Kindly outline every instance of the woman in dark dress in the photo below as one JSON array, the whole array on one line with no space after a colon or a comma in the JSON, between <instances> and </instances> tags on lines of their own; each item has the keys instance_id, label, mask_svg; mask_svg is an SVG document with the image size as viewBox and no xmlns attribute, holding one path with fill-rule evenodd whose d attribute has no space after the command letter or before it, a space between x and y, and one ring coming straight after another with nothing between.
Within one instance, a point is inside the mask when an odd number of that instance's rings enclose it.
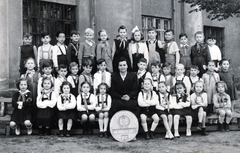
<instances>
[{"instance_id":1,"label":"woman in dark dress","mask_svg":"<svg viewBox=\"0 0 240 153\"><path fill-rule=\"evenodd\" d=\"M111 89L112 105L109 113L111 118L116 112L117 112L121 110L128 110L135 114L137 117L139 114L139 107L137 103L137 98L138 92L137 85L138 87L137 81L137 77L135 73L127 71L128 67L127 60L123 57L119 59L118 66L119 72L115 73L112 74L111 79Z\"/></svg>"}]
</instances>

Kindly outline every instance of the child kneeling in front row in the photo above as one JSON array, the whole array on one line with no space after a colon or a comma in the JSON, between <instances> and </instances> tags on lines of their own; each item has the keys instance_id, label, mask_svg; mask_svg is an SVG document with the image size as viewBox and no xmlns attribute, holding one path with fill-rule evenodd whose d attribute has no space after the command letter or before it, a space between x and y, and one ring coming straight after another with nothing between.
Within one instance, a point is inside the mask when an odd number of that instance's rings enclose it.
<instances>
[{"instance_id":1,"label":"child kneeling in front row","mask_svg":"<svg viewBox=\"0 0 240 153\"><path fill-rule=\"evenodd\" d=\"M69 137L70 137L70 131L72 127L73 121L74 120L76 120L75 108L76 106L76 99L74 95L70 93L71 89L71 83L67 81L64 81L62 84L60 89L62 94L58 96L57 107L59 111L58 114L59 118L58 122L59 130L59 136L62 137L64 136L63 131L64 124L64 120L67 120L67 129L66 136Z\"/></svg>"},{"instance_id":2,"label":"child kneeling in front row","mask_svg":"<svg viewBox=\"0 0 240 153\"><path fill-rule=\"evenodd\" d=\"M88 134L92 135L93 133L92 125L95 120L95 113L96 115L95 108L96 104L95 103L95 97L94 95L90 93L90 90L91 86L89 82L86 81L81 84L81 93L78 95L77 100L77 110L79 111L78 116L81 120L83 125L83 134Z\"/></svg>"},{"instance_id":3,"label":"child kneeling in front row","mask_svg":"<svg viewBox=\"0 0 240 153\"><path fill-rule=\"evenodd\" d=\"M191 130L192 120L190 104L190 97L188 93L186 93L186 88L185 84L181 81L177 81L175 85L175 88L176 96L172 96L171 101L173 106L174 122L174 135L176 138L180 138L180 136L178 130L179 126L179 122L180 116L185 116L186 118L187 129L186 130L186 136L191 136Z\"/></svg>"},{"instance_id":4,"label":"child kneeling in front row","mask_svg":"<svg viewBox=\"0 0 240 153\"><path fill-rule=\"evenodd\" d=\"M109 110L111 107L112 100L110 95L108 94L107 93L108 87L107 83L102 83L98 85L98 90L99 94L96 96L96 100L97 102L95 110L97 111L99 117L98 121L100 130L100 135L98 135L102 138L103 136L107 138L108 137L107 132L108 125L109 119Z\"/></svg>"},{"instance_id":5,"label":"child kneeling in front row","mask_svg":"<svg viewBox=\"0 0 240 153\"><path fill-rule=\"evenodd\" d=\"M202 135L208 135L207 131L206 133L206 128L205 124L206 120L206 108L208 103L207 102L207 94L203 91L203 87L204 85L203 81L198 81L194 84L193 91L194 93L191 94L191 101L192 113L194 118L198 119L198 123L197 130L200 130Z\"/></svg>"},{"instance_id":6,"label":"child kneeling in front row","mask_svg":"<svg viewBox=\"0 0 240 153\"><path fill-rule=\"evenodd\" d=\"M159 93L158 91L159 100L159 104L157 104L156 108L158 112L158 115L163 119L163 123L165 127L166 131L165 139L173 139L174 137L171 131L172 125L172 118L173 120L172 112L172 108L173 108L170 102L170 94L167 90L167 86L165 82L163 81L162 81L158 83L158 87Z\"/></svg>"},{"instance_id":7,"label":"child kneeling in front row","mask_svg":"<svg viewBox=\"0 0 240 153\"><path fill-rule=\"evenodd\" d=\"M145 78L143 82L143 90L139 92L138 97L138 103L140 107L140 114L141 122L143 129L145 133L145 139L154 139L153 133L155 130L159 122L159 118L157 114L156 105L157 105L158 97L154 90L153 92L152 89L152 80L149 78ZM150 132L148 132L147 117L151 117L153 120Z\"/></svg>"},{"instance_id":8,"label":"child kneeling in front row","mask_svg":"<svg viewBox=\"0 0 240 153\"><path fill-rule=\"evenodd\" d=\"M226 93L227 87L226 83L222 81L220 81L216 83L217 94L216 92L213 97L214 111L218 116L219 117L220 131L223 132L224 130L224 124L223 126L224 120L226 120L225 130L228 131L229 131L229 124L232 118L231 104L231 100L229 95Z\"/></svg>"}]
</instances>

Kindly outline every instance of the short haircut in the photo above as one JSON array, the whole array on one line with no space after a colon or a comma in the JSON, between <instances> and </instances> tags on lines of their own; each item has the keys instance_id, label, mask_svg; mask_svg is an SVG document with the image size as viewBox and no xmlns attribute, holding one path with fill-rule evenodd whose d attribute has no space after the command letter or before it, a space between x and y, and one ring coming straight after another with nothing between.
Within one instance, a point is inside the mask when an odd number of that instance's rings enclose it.
<instances>
[{"instance_id":1,"label":"short haircut","mask_svg":"<svg viewBox=\"0 0 240 153\"><path fill-rule=\"evenodd\" d=\"M223 59L219 62L219 66L220 64L221 66L224 61L228 61L230 65L230 60L228 59Z\"/></svg>"},{"instance_id":2,"label":"short haircut","mask_svg":"<svg viewBox=\"0 0 240 153\"><path fill-rule=\"evenodd\" d=\"M29 84L27 79L25 78L21 78L17 81L16 86L19 91L20 89L19 84L20 86L21 81L26 81L27 85L27 90L29 88Z\"/></svg>"},{"instance_id":3,"label":"short haircut","mask_svg":"<svg viewBox=\"0 0 240 153\"><path fill-rule=\"evenodd\" d=\"M165 81L161 81L157 83L159 84L157 85L161 84L165 84L163 85L167 86Z\"/></svg>"},{"instance_id":4,"label":"short haircut","mask_svg":"<svg viewBox=\"0 0 240 153\"><path fill-rule=\"evenodd\" d=\"M90 34L88 33L94 34L94 30L90 28L85 29L85 33L84 31L85 34Z\"/></svg>"},{"instance_id":5,"label":"short haircut","mask_svg":"<svg viewBox=\"0 0 240 153\"><path fill-rule=\"evenodd\" d=\"M146 58L140 58L138 62L138 63L142 62L147 64L147 62Z\"/></svg>"},{"instance_id":6,"label":"short haircut","mask_svg":"<svg viewBox=\"0 0 240 153\"><path fill-rule=\"evenodd\" d=\"M195 69L199 70L199 67L196 65L192 65L191 64L190 69Z\"/></svg>"},{"instance_id":7,"label":"short haircut","mask_svg":"<svg viewBox=\"0 0 240 153\"><path fill-rule=\"evenodd\" d=\"M104 62L106 62L106 60L102 58L101 58L97 61L97 65L99 65L103 63Z\"/></svg>"},{"instance_id":8,"label":"short haircut","mask_svg":"<svg viewBox=\"0 0 240 153\"><path fill-rule=\"evenodd\" d=\"M140 32L141 38L140 40L144 40L144 36L142 32L140 30L135 30L132 34L132 36L131 40L135 41L134 36L134 35L136 32Z\"/></svg>"},{"instance_id":9,"label":"short haircut","mask_svg":"<svg viewBox=\"0 0 240 153\"><path fill-rule=\"evenodd\" d=\"M71 69L76 66L78 67L78 64L75 62L71 62L69 66L69 70L71 73Z\"/></svg>"},{"instance_id":10,"label":"short haircut","mask_svg":"<svg viewBox=\"0 0 240 153\"><path fill-rule=\"evenodd\" d=\"M99 37L100 37L101 33L102 32L106 32L107 35L107 31L105 29L101 29L98 33ZM101 41L101 39L102 38L98 38L99 41ZM109 40L108 36L107 39L108 40Z\"/></svg>"},{"instance_id":11,"label":"short haircut","mask_svg":"<svg viewBox=\"0 0 240 153\"><path fill-rule=\"evenodd\" d=\"M57 31L56 36L57 37L59 37L60 34L64 34L64 35L66 34L62 31Z\"/></svg>"},{"instance_id":12,"label":"short haircut","mask_svg":"<svg viewBox=\"0 0 240 153\"><path fill-rule=\"evenodd\" d=\"M46 32L47 33L42 33L41 36L41 38L43 38L47 36L51 37L50 33Z\"/></svg>"},{"instance_id":13,"label":"short haircut","mask_svg":"<svg viewBox=\"0 0 240 153\"><path fill-rule=\"evenodd\" d=\"M54 85L52 79L49 77L43 77L41 86L43 87L44 81L49 80L51 84L51 89Z\"/></svg>"},{"instance_id":14,"label":"short haircut","mask_svg":"<svg viewBox=\"0 0 240 153\"><path fill-rule=\"evenodd\" d=\"M181 68L185 69L184 65L182 63L178 63L177 65L176 63L176 69L180 67Z\"/></svg>"},{"instance_id":15,"label":"short haircut","mask_svg":"<svg viewBox=\"0 0 240 153\"><path fill-rule=\"evenodd\" d=\"M194 35L195 38L197 34L202 34L204 37L204 33L201 31L197 31Z\"/></svg>"},{"instance_id":16,"label":"short haircut","mask_svg":"<svg viewBox=\"0 0 240 153\"><path fill-rule=\"evenodd\" d=\"M58 66L58 70L63 69L67 69L67 65L61 64Z\"/></svg>"},{"instance_id":17,"label":"short haircut","mask_svg":"<svg viewBox=\"0 0 240 153\"><path fill-rule=\"evenodd\" d=\"M167 67L171 67L171 63L167 62L165 62L164 64L163 62L162 68Z\"/></svg>"},{"instance_id":18,"label":"short haircut","mask_svg":"<svg viewBox=\"0 0 240 153\"><path fill-rule=\"evenodd\" d=\"M32 57L30 57L24 61L24 66L26 69L26 64L29 60L33 60L33 61L35 65L36 68L36 60Z\"/></svg>"},{"instance_id":19,"label":"short haircut","mask_svg":"<svg viewBox=\"0 0 240 153\"><path fill-rule=\"evenodd\" d=\"M216 66L215 62L213 60L209 60L207 63L208 66L210 62L211 63L214 63L215 67Z\"/></svg>"},{"instance_id":20,"label":"short haircut","mask_svg":"<svg viewBox=\"0 0 240 153\"><path fill-rule=\"evenodd\" d=\"M223 81L220 81L216 82L216 90L218 93L218 89L217 89L219 84L222 84L224 86L225 90L225 93L228 89L226 83Z\"/></svg>"},{"instance_id":21,"label":"short haircut","mask_svg":"<svg viewBox=\"0 0 240 153\"><path fill-rule=\"evenodd\" d=\"M195 87L197 83L201 83L204 88L204 82L200 80L199 80L197 81L193 84L193 86L194 92L196 90ZM204 90L203 88L202 93Z\"/></svg>"},{"instance_id":22,"label":"short haircut","mask_svg":"<svg viewBox=\"0 0 240 153\"><path fill-rule=\"evenodd\" d=\"M82 66L85 67L83 66L88 66L92 67L93 65L93 63L91 59L89 58L87 58L83 60Z\"/></svg>"},{"instance_id":23,"label":"short haircut","mask_svg":"<svg viewBox=\"0 0 240 153\"><path fill-rule=\"evenodd\" d=\"M75 34L76 35L80 35L79 31L75 30L72 30L70 34L70 36L73 36Z\"/></svg>"},{"instance_id":24,"label":"short haircut","mask_svg":"<svg viewBox=\"0 0 240 153\"><path fill-rule=\"evenodd\" d=\"M216 40L216 37L214 35L210 35L207 37L207 41L208 39L212 39Z\"/></svg>"},{"instance_id":25,"label":"short haircut","mask_svg":"<svg viewBox=\"0 0 240 153\"><path fill-rule=\"evenodd\" d=\"M179 39L181 39L183 37L189 38L188 37L186 33L182 33L179 35Z\"/></svg>"},{"instance_id":26,"label":"short haircut","mask_svg":"<svg viewBox=\"0 0 240 153\"><path fill-rule=\"evenodd\" d=\"M167 29L164 33L164 35L169 32L173 32L172 33L174 36L174 30L172 29Z\"/></svg>"},{"instance_id":27,"label":"short haircut","mask_svg":"<svg viewBox=\"0 0 240 153\"><path fill-rule=\"evenodd\" d=\"M32 37L32 34L28 33L25 33L23 36L23 38L27 38Z\"/></svg>"},{"instance_id":28,"label":"short haircut","mask_svg":"<svg viewBox=\"0 0 240 153\"><path fill-rule=\"evenodd\" d=\"M156 32L156 28L152 27L147 30L149 33L149 31L153 31Z\"/></svg>"},{"instance_id":29,"label":"short haircut","mask_svg":"<svg viewBox=\"0 0 240 153\"><path fill-rule=\"evenodd\" d=\"M81 83L81 89L84 84L88 84L91 89L91 84L87 81L85 81Z\"/></svg>"},{"instance_id":30,"label":"short haircut","mask_svg":"<svg viewBox=\"0 0 240 153\"><path fill-rule=\"evenodd\" d=\"M48 61L44 61L42 67L42 69L46 67L51 67L52 69L53 65L52 62Z\"/></svg>"},{"instance_id":31,"label":"short haircut","mask_svg":"<svg viewBox=\"0 0 240 153\"><path fill-rule=\"evenodd\" d=\"M70 88L70 92L72 88L72 84L69 82L68 81L64 81L61 86L60 89L61 93L63 93L63 87L64 85L68 85Z\"/></svg>"},{"instance_id":32,"label":"short haircut","mask_svg":"<svg viewBox=\"0 0 240 153\"><path fill-rule=\"evenodd\" d=\"M121 29L125 29L127 32L127 28L123 25L121 25L118 29L118 33L120 30Z\"/></svg>"},{"instance_id":33,"label":"short haircut","mask_svg":"<svg viewBox=\"0 0 240 153\"><path fill-rule=\"evenodd\" d=\"M160 62L158 61L153 61L151 64L151 66L155 66L156 68L156 66L160 67Z\"/></svg>"}]
</instances>

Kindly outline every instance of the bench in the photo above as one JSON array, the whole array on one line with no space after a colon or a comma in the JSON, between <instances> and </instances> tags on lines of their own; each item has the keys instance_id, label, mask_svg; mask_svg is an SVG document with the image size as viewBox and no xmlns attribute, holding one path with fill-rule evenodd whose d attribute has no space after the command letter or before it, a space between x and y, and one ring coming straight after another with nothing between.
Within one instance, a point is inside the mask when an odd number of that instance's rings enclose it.
<instances>
[{"instance_id":1,"label":"bench","mask_svg":"<svg viewBox=\"0 0 240 153\"><path fill-rule=\"evenodd\" d=\"M0 97L0 103L1 107L0 112L0 130L4 132L6 136L10 135L10 125L9 125L12 112L13 112L12 102L12 98L6 98Z\"/></svg>"},{"instance_id":2,"label":"bench","mask_svg":"<svg viewBox=\"0 0 240 153\"><path fill-rule=\"evenodd\" d=\"M12 98L6 98L0 97L0 133L3 133L7 136L9 136L11 132L9 122L10 124L10 121L11 115L13 111L12 102ZM233 112L232 123L236 123L236 118L237 120L238 127L235 126L231 129L236 130L240 130L240 114L235 112ZM212 129L209 131L216 131L217 129L216 125L211 127L212 126L208 124L208 121L212 119L218 119L218 117L217 115L213 115L211 116L207 116L206 123L207 124L209 125L208 128ZM75 134L81 134L82 129L72 129L72 133ZM158 131L165 131L164 127L162 125L158 126ZM185 117L180 117L180 123L184 123L185 121ZM52 129L52 133L58 133L58 129ZM33 134L37 134L38 129L33 129ZM150 118L148 118L147 122L151 122L153 120ZM98 133L98 129L94 129L94 133ZM182 127L183 131L185 131L185 127ZM97 117L96 119L96 123L98 121ZM181 126L179 130L182 131L181 128ZM81 122L79 119L78 122ZM141 128L141 124L139 124L140 126ZM161 118L160 119L161 121Z\"/></svg>"}]
</instances>

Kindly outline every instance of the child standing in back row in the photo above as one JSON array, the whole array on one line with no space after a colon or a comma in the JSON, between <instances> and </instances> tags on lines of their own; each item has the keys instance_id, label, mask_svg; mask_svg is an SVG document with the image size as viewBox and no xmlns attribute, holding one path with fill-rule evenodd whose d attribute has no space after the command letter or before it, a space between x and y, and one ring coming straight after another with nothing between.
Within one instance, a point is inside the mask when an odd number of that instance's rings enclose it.
<instances>
[{"instance_id":1,"label":"child standing in back row","mask_svg":"<svg viewBox=\"0 0 240 153\"><path fill-rule=\"evenodd\" d=\"M179 35L180 43L180 64L181 62L184 66L186 71L185 74L188 75L189 73L190 66L191 64L191 60L190 56L191 50L189 45L188 44L188 37L186 33L182 33Z\"/></svg>"},{"instance_id":2,"label":"child standing in back row","mask_svg":"<svg viewBox=\"0 0 240 153\"><path fill-rule=\"evenodd\" d=\"M69 66L71 62L77 62L75 63L79 64L78 57L79 52L79 48L80 44L79 43L80 37L80 33L76 30L72 30L71 33L71 43L68 45L67 50L66 57L67 55L67 66Z\"/></svg>"},{"instance_id":3,"label":"child standing in back row","mask_svg":"<svg viewBox=\"0 0 240 153\"><path fill-rule=\"evenodd\" d=\"M35 45L32 45L32 35L28 34L24 34L23 39L23 45L19 47L20 55L20 62L19 66L20 74L21 75L25 73L26 69L24 66L25 65L24 63L28 58L32 57L35 61L36 63L37 59L37 49Z\"/></svg>"},{"instance_id":4,"label":"child standing in back row","mask_svg":"<svg viewBox=\"0 0 240 153\"><path fill-rule=\"evenodd\" d=\"M149 61L148 64L148 71L152 72L151 69L151 64L154 62L158 62L160 63L160 67L164 62L165 64L165 53L163 47L162 49L163 45L164 44L160 43L162 42L156 39L157 33L155 28L152 28L148 30L148 41L146 41L146 44L148 48Z\"/></svg>"},{"instance_id":5,"label":"child standing in back row","mask_svg":"<svg viewBox=\"0 0 240 153\"><path fill-rule=\"evenodd\" d=\"M165 43L164 47L165 53L166 62L172 63L171 64L171 72L173 76L175 72L175 65L179 63L180 59L179 50L177 43L174 40L174 31L172 30L166 30L164 34L165 39Z\"/></svg>"},{"instance_id":6,"label":"child standing in back row","mask_svg":"<svg viewBox=\"0 0 240 153\"><path fill-rule=\"evenodd\" d=\"M211 58L209 52L208 45L203 42L204 40L204 35L202 31L197 31L194 36L196 41L196 43L195 45L191 47L191 60L193 65L197 65L199 67L199 71L200 71L198 75L200 77L202 77L203 73L204 73L207 66L207 62L211 60Z\"/></svg>"}]
</instances>

